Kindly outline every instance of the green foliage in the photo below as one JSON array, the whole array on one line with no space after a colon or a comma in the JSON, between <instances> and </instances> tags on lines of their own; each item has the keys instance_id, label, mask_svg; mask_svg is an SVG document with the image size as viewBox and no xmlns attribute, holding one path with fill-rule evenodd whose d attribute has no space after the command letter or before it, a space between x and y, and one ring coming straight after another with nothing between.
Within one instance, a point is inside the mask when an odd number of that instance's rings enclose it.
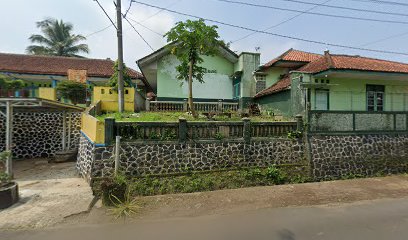
<instances>
[{"instance_id":1,"label":"green foliage","mask_svg":"<svg viewBox=\"0 0 408 240\"><path fill-rule=\"evenodd\" d=\"M2 89L11 90L15 91L23 88L24 86L24 81L22 80L12 80L9 78L5 76L0 75L0 88Z\"/></svg>"},{"instance_id":2,"label":"green foliage","mask_svg":"<svg viewBox=\"0 0 408 240\"><path fill-rule=\"evenodd\" d=\"M224 135L222 133L218 132L217 132L214 137L216 138L214 139L220 140L224 139Z\"/></svg>"},{"instance_id":3,"label":"green foliage","mask_svg":"<svg viewBox=\"0 0 408 240\"><path fill-rule=\"evenodd\" d=\"M122 200L114 195L111 195L111 201L113 204L113 208L109 209L109 210L113 216L117 219L121 218L124 222L129 218L136 214L141 207L139 203L136 198L133 198L128 191L124 199L125 200Z\"/></svg>"},{"instance_id":4,"label":"green foliage","mask_svg":"<svg viewBox=\"0 0 408 240\"><path fill-rule=\"evenodd\" d=\"M167 42L172 43L169 46L171 53L176 56L181 63L177 68L178 74L177 78L180 80L189 80L189 67L190 63L193 65L192 78L200 82L203 82L203 76L207 70L207 69L198 65L204 62L201 55L212 56L217 54L219 45L223 43L219 40L219 36L217 30L218 26L207 26L202 18L196 21L188 20L185 22L178 22L170 31L165 34L167 38Z\"/></svg>"},{"instance_id":5,"label":"green foliage","mask_svg":"<svg viewBox=\"0 0 408 240\"><path fill-rule=\"evenodd\" d=\"M113 206L116 204L114 203L119 203L118 200L121 202L125 202L126 200L127 195L128 191L128 183L125 177L124 176L119 174L119 175L112 178L104 179L101 184L100 188L102 200L103 204L107 206ZM114 198L111 197L114 196Z\"/></svg>"},{"instance_id":6,"label":"green foliage","mask_svg":"<svg viewBox=\"0 0 408 240\"><path fill-rule=\"evenodd\" d=\"M118 76L119 72L118 61L115 61L114 68L113 66L114 73L110 78L108 85L114 89L116 92L118 89ZM128 72L128 70L125 64L123 64L123 73L124 87L131 87L132 85L132 80Z\"/></svg>"},{"instance_id":7,"label":"green foliage","mask_svg":"<svg viewBox=\"0 0 408 240\"><path fill-rule=\"evenodd\" d=\"M190 114L183 112L141 112L137 114L129 112L120 113L114 112L116 113L107 113L96 117L103 122L105 118L112 117L117 121L136 122L161 122L159 121L168 122L178 122L180 117L184 118L188 121L195 121L206 122L208 121L207 117L203 115L199 115L198 118L193 118ZM224 116L215 116L213 121L242 121L241 116L237 113L233 113L231 118ZM270 122L274 121L274 117L264 116L254 116L250 118L252 122L268 121Z\"/></svg>"},{"instance_id":8,"label":"green foliage","mask_svg":"<svg viewBox=\"0 0 408 240\"><path fill-rule=\"evenodd\" d=\"M74 34L72 33L73 29L73 25L71 23L67 23L56 19L49 18L42 21L36 23L38 27L44 35L34 34L30 36L29 40L33 43L39 44L37 45L31 45L26 48L26 52L30 54L39 55L51 55L57 56L78 57L82 57L77 54L80 53L89 53L89 48L87 44L80 44L79 42L86 40L85 36Z\"/></svg>"},{"instance_id":9,"label":"green foliage","mask_svg":"<svg viewBox=\"0 0 408 240\"><path fill-rule=\"evenodd\" d=\"M57 90L60 95L65 98L68 99L75 105L79 103L85 103L86 99L86 95L87 91L86 84L68 80L64 80L66 81L61 81L57 86Z\"/></svg>"},{"instance_id":10,"label":"green foliage","mask_svg":"<svg viewBox=\"0 0 408 240\"><path fill-rule=\"evenodd\" d=\"M297 139L302 138L303 134L301 131L294 130L296 131L292 131L288 132L287 136L288 138L293 140Z\"/></svg>"},{"instance_id":11,"label":"green foliage","mask_svg":"<svg viewBox=\"0 0 408 240\"><path fill-rule=\"evenodd\" d=\"M161 194L182 193L188 193L202 191L210 191L222 189L228 189L253 186L265 186L286 183L289 179L281 171L274 166L264 169L258 168L254 168L242 170L235 170L219 172L201 173L193 173L186 171L186 175L161 177L157 176L147 176L143 178L133 179L128 182L129 190L133 196L145 196Z\"/></svg>"}]
</instances>

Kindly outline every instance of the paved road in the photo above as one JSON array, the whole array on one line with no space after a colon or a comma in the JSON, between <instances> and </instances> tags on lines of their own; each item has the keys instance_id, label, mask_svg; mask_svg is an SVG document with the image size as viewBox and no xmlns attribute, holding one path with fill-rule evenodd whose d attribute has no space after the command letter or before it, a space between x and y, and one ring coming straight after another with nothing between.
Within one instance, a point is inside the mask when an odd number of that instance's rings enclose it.
<instances>
[{"instance_id":1,"label":"paved road","mask_svg":"<svg viewBox=\"0 0 408 240\"><path fill-rule=\"evenodd\" d=\"M225 216L175 219L164 222L140 222L127 226L85 226L66 229L57 229L46 231L25 231L0 233L0 239L25 240L84 239L208 239L274 239L291 240L314 239L326 239L335 240L344 239L351 240L408 239L408 198L400 198L398 199L387 199L371 201L358 202L351 204L324 206L265 209Z\"/></svg>"}]
</instances>

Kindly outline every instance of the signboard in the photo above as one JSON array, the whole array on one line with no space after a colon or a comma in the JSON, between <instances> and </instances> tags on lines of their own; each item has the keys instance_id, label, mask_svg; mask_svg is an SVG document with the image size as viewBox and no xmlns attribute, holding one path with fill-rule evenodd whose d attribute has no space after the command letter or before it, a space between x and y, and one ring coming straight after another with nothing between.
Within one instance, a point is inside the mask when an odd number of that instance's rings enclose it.
<instances>
[{"instance_id":1,"label":"signboard","mask_svg":"<svg viewBox=\"0 0 408 240\"><path fill-rule=\"evenodd\" d=\"M68 80L69 80L77 82L85 83L87 79L87 70L82 70L68 69Z\"/></svg>"}]
</instances>

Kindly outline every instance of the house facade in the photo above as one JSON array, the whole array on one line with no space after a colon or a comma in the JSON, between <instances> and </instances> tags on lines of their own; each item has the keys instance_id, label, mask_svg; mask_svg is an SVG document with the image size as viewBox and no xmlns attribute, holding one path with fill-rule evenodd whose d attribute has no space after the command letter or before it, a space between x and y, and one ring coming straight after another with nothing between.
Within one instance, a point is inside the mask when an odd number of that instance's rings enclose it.
<instances>
[{"instance_id":1,"label":"house facade","mask_svg":"<svg viewBox=\"0 0 408 240\"><path fill-rule=\"evenodd\" d=\"M287 73L281 75L278 81L255 95L254 100L263 108L289 116L304 114L309 110L352 111L408 111L408 64L358 56L330 54L327 50L323 55L313 54L308 60L293 68L286 69ZM286 61L284 56L273 60L272 66L277 68ZM257 72L265 73L265 67L261 67ZM276 74L269 75L276 79ZM299 51L289 50L293 53ZM273 70L266 68L269 72Z\"/></svg>"},{"instance_id":2,"label":"house facade","mask_svg":"<svg viewBox=\"0 0 408 240\"><path fill-rule=\"evenodd\" d=\"M204 60L202 67L206 68L208 72L203 76L204 84L193 80L193 93L194 101L199 102L216 102L220 101L227 102L238 102L243 106L250 102L255 94L255 84L253 78L253 72L259 67L260 61L260 53L249 53L245 52L238 55L226 47L220 46L217 56L202 56ZM158 101L184 101L188 96L188 87L186 82L177 79L178 74L176 68L180 63L174 55L172 55L167 47L163 47L157 51L137 61L139 67L156 94Z\"/></svg>"},{"instance_id":3,"label":"house facade","mask_svg":"<svg viewBox=\"0 0 408 240\"><path fill-rule=\"evenodd\" d=\"M92 98L92 91L95 86L105 86L114 72L114 61L107 59L95 59L68 57L29 55L21 54L14 54L0 53L0 75L6 76L11 79L20 79L24 81L24 88L14 92L10 92L0 91L2 97L36 97L45 98L51 100L57 100L57 95L55 89L59 82L65 80L71 80L86 83L89 89L89 97ZM150 86L141 73L128 68L128 74L132 77L133 87L138 89L137 93L140 102L144 101L145 93L150 91ZM142 107L145 104L139 103Z\"/></svg>"}]
</instances>

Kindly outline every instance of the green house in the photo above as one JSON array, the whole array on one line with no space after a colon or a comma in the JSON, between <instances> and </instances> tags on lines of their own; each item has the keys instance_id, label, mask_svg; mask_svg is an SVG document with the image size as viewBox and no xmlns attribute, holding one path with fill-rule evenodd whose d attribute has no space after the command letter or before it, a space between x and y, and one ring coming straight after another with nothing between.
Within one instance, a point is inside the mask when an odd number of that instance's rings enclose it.
<instances>
[{"instance_id":1,"label":"green house","mask_svg":"<svg viewBox=\"0 0 408 240\"><path fill-rule=\"evenodd\" d=\"M256 75L263 75L267 85L265 89L258 92L253 99L258 103L263 110L269 110L287 116L294 116L298 114L304 114L309 110L350 111L408 111L408 64L358 56L332 54L327 51L322 55L304 52L291 49L282 55L261 67L256 71Z\"/></svg>"},{"instance_id":2,"label":"green house","mask_svg":"<svg viewBox=\"0 0 408 240\"><path fill-rule=\"evenodd\" d=\"M203 56L204 61L202 67L206 68L208 72L204 76L204 84L193 80L193 96L195 102L236 102L243 106L250 102L255 94L255 83L253 80L253 73L260 65L260 53L250 53L244 52L238 55L226 47L220 45L217 56ZM156 101L171 102L177 102L184 101L188 96L187 82L176 79L178 74L176 68L180 63L175 56L171 54L168 47L164 47L137 61L138 65L146 79L149 83L157 97Z\"/></svg>"}]
</instances>

